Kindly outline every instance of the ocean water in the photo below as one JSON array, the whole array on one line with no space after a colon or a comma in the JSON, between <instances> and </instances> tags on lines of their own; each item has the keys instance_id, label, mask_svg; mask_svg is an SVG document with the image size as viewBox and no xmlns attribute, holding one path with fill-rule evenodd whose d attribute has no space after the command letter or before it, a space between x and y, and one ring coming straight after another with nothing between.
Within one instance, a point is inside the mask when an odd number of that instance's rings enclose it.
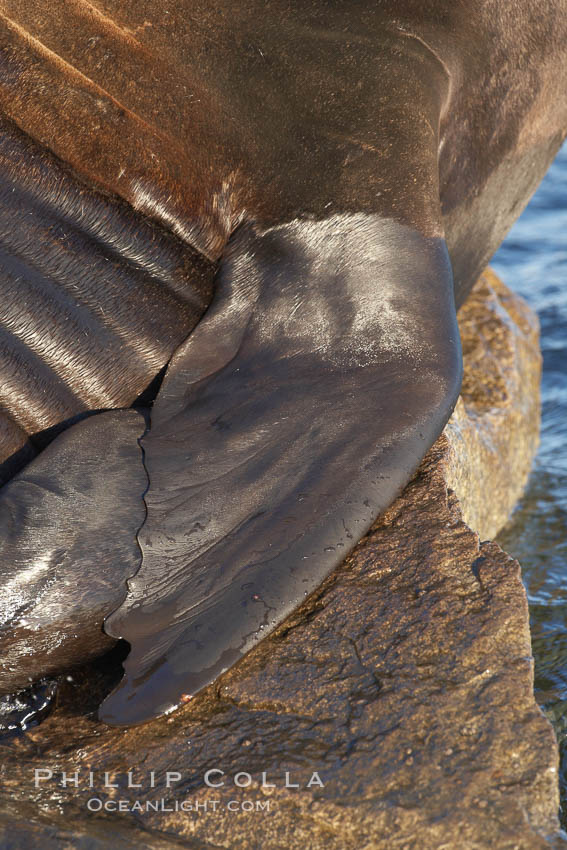
<instances>
[{"instance_id":1,"label":"ocean water","mask_svg":"<svg viewBox=\"0 0 567 850\"><path fill-rule=\"evenodd\" d=\"M520 561L530 604L533 655L535 659L535 693L537 701L553 724L559 741L561 757L560 777L563 827L567 827L567 142L561 150L532 200L493 259L491 265L506 284L525 298L538 314L541 326L541 344L543 355L541 444L525 494L507 526L497 538L501 546Z\"/></svg>"}]
</instances>

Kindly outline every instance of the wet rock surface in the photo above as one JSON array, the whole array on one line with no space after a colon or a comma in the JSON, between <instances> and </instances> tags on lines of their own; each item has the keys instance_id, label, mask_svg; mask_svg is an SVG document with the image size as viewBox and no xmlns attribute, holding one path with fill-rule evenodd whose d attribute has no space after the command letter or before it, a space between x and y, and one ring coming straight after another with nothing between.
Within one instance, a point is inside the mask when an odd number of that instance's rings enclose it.
<instances>
[{"instance_id":1,"label":"wet rock surface","mask_svg":"<svg viewBox=\"0 0 567 850\"><path fill-rule=\"evenodd\" d=\"M114 730L96 721L97 703L119 674L119 658L90 665L62 680L55 709L36 729L1 740L0 831L2 848L243 848L316 848L400 850L567 847L558 829L557 750L552 729L534 702L527 604L518 565L493 542L484 542L463 522L461 508L485 538L504 522L523 485L537 440L539 359L536 323L525 306L488 273L482 277L461 318L467 377L457 413L401 496L314 596L245 659L177 713L140 727ZM123 810L89 812L100 805ZM34 785L34 769L44 778Z\"/></svg>"}]
</instances>

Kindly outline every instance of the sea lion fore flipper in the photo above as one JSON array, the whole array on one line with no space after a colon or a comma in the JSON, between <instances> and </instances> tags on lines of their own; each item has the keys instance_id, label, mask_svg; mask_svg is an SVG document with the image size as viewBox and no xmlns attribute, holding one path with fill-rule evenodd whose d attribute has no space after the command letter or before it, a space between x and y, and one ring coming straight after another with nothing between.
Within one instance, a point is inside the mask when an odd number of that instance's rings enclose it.
<instances>
[{"instance_id":1,"label":"sea lion fore flipper","mask_svg":"<svg viewBox=\"0 0 567 850\"><path fill-rule=\"evenodd\" d=\"M298 221L261 231L245 226L234 235L218 274L216 294L209 311L172 360L153 409L151 427L143 440L148 477L147 518L138 536L143 556L141 571L130 580L127 600L105 623L106 632L131 642L124 678L100 709L103 721L120 725L141 722L174 708L185 694L194 694L249 650L304 599L342 559L403 487L447 421L459 392L461 371L460 346L453 301L452 276L444 240L425 237L409 227L376 215L344 214L322 221Z\"/></svg>"},{"instance_id":2,"label":"sea lion fore flipper","mask_svg":"<svg viewBox=\"0 0 567 850\"><path fill-rule=\"evenodd\" d=\"M139 567L140 555L135 536L146 515L142 496L148 484L139 441L147 425L143 412L135 410L117 410L92 415L65 430L51 444L0 490L0 648L2 663L0 670L0 695L24 688L38 677L57 673L112 648L112 642L101 629L104 615L118 605L126 594L125 580Z\"/></svg>"}]
</instances>

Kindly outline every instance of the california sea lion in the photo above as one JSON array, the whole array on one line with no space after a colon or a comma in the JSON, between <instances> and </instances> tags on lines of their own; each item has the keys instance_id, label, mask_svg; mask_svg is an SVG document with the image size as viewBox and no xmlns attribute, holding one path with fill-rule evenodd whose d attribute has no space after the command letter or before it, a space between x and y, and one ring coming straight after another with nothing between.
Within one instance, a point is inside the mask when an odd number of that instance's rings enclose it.
<instances>
[{"instance_id":1,"label":"california sea lion","mask_svg":"<svg viewBox=\"0 0 567 850\"><path fill-rule=\"evenodd\" d=\"M24 323L14 301L3 357L13 388L3 407L16 465L65 423L71 427L53 441L39 490L64 494L60 507L38 518L31 508L24 519L41 560L44 532L72 524L64 499L74 486L57 456L64 440L74 441L75 417L103 408L126 407L150 384L143 403L153 403L150 425L143 438L147 517L138 532L141 564L104 630L131 643L123 680L101 707L101 718L115 724L138 723L170 710L236 661L322 581L403 487L447 421L459 392L461 365L455 310L531 195L567 132L567 6L560 0L541 6L535 0L336 2L170 2L167 10L131 0L28 2L3 1L0 106L6 121L5 137L24 160L6 168L33 225L20 247L10 245L2 285L13 300L21 285L46 307L29 306ZM118 465L106 464L95 439L76 443L117 490L130 475L129 498L143 495L132 431ZM79 551L96 553L106 534L95 509L80 522ZM204 305L211 263L217 264L213 303L192 333ZM77 329L60 359L61 315ZM15 207L4 195L3 233L10 233ZM127 550L135 519L128 509L121 528ZM111 430L120 455L122 412ZM41 455L20 473L32 477ZM167 365L162 387L151 380ZM96 430L97 413L85 423ZM51 310L52 323L38 322Z\"/></svg>"}]
</instances>

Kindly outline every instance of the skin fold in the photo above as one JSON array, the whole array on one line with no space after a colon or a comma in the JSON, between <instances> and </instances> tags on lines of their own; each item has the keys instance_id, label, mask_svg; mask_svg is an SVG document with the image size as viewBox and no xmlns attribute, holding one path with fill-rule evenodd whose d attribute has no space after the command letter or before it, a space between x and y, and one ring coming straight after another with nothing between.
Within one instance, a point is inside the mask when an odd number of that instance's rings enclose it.
<instances>
[{"instance_id":1,"label":"skin fold","mask_svg":"<svg viewBox=\"0 0 567 850\"><path fill-rule=\"evenodd\" d=\"M100 718L116 725L139 723L173 709L232 665L318 586L403 488L448 420L459 392L461 365L456 310L536 188L567 132L567 4L559 0L541 6L534 2L285 2L174 2L166 10L148 2L1 0L0 5L0 175L0 285L5 306L0 319L0 425L6 485L0 490L0 512L20 511L11 476L41 473L37 505L50 504L44 493L69 493L75 485L64 458L75 438L78 462L98 468L84 477L85 511L74 519L65 498L16 520L17 535L37 542L37 551L11 537L0 570L8 585L42 557L53 536L88 597L89 575L83 553L108 565L107 591L83 622L131 644L123 680L101 706ZM65 619L58 613L29 639L29 679L81 660L83 642L65 639ZM48 590L62 611L73 595L53 568ZM125 408L150 404L149 423L137 434ZM42 630L59 629L61 650L38 638ZM15 623L7 615L0 642L9 640ZM22 686L8 670L4 690ZM107 443L119 452L119 463L100 447ZM108 535L129 557L108 550Z\"/></svg>"}]
</instances>

